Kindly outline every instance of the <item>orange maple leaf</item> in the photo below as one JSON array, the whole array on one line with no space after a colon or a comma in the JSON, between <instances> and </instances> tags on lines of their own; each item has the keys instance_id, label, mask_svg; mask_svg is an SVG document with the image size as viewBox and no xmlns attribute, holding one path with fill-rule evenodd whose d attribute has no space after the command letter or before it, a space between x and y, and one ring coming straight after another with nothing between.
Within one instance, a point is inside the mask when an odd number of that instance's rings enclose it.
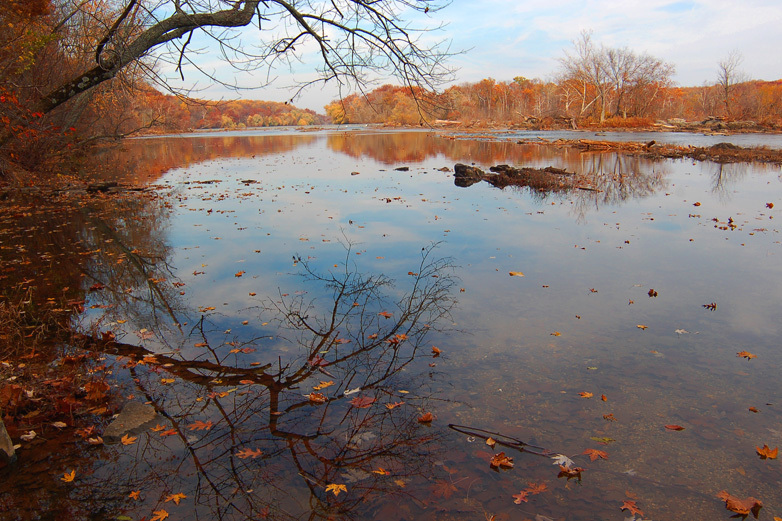
<instances>
[{"instance_id":1,"label":"orange maple leaf","mask_svg":"<svg viewBox=\"0 0 782 521\"><path fill-rule=\"evenodd\" d=\"M326 396L323 394L314 392L307 395L309 401L316 404L321 404L326 402L327 400Z\"/></svg>"},{"instance_id":2,"label":"orange maple leaf","mask_svg":"<svg viewBox=\"0 0 782 521\"><path fill-rule=\"evenodd\" d=\"M160 432L160 436L163 437L171 436L179 434L177 433L179 432L175 429L173 428Z\"/></svg>"},{"instance_id":3,"label":"orange maple leaf","mask_svg":"<svg viewBox=\"0 0 782 521\"><path fill-rule=\"evenodd\" d=\"M527 499L528 492L526 491L521 491L517 494L512 495L513 498L515 498L514 501L515 504L520 504L523 502L528 502L528 497Z\"/></svg>"},{"instance_id":4,"label":"orange maple leaf","mask_svg":"<svg viewBox=\"0 0 782 521\"><path fill-rule=\"evenodd\" d=\"M581 480L581 474L585 469L578 467L573 467L573 468L563 465L559 465L560 471L557 477L566 477L568 481L573 478L577 478L580 483Z\"/></svg>"},{"instance_id":5,"label":"orange maple leaf","mask_svg":"<svg viewBox=\"0 0 782 521\"><path fill-rule=\"evenodd\" d=\"M346 485L342 484L327 484L326 488L326 492L333 492L335 496L338 496L340 492L347 492L347 490Z\"/></svg>"},{"instance_id":6,"label":"orange maple leaf","mask_svg":"<svg viewBox=\"0 0 782 521\"><path fill-rule=\"evenodd\" d=\"M599 458L604 459L608 459L608 455L606 452L595 449L590 449L585 450L582 454L589 455L591 461L595 461Z\"/></svg>"},{"instance_id":7,"label":"orange maple leaf","mask_svg":"<svg viewBox=\"0 0 782 521\"><path fill-rule=\"evenodd\" d=\"M745 358L748 360L755 358L757 358L757 355L750 353L746 351L742 351L737 353L737 357L740 357Z\"/></svg>"},{"instance_id":8,"label":"orange maple leaf","mask_svg":"<svg viewBox=\"0 0 782 521\"><path fill-rule=\"evenodd\" d=\"M635 516L636 514L643 517L643 512L638 508L635 501L629 501L625 500L620 508L622 511L627 510Z\"/></svg>"},{"instance_id":9,"label":"orange maple leaf","mask_svg":"<svg viewBox=\"0 0 782 521\"><path fill-rule=\"evenodd\" d=\"M76 473L74 468L74 470L70 470L72 471L64 474L60 479L64 482L68 483L74 481Z\"/></svg>"},{"instance_id":10,"label":"orange maple leaf","mask_svg":"<svg viewBox=\"0 0 782 521\"><path fill-rule=\"evenodd\" d=\"M164 510L156 510L158 511L153 511L153 517L149 520L152 521L162 521L169 517L168 511Z\"/></svg>"},{"instance_id":11,"label":"orange maple leaf","mask_svg":"<svg viewBox=\"0 0 782 521\"><path fill-rule=\"evenodd\" d=\"M399 401L401 402L387 403L386 402L385 407L390 410L392 410L404 404L406 402L403 402Z\"/></svg>"},{"instance_id":12,"label":"orange maple leaf","mask_svg":"<svg viewBox=\"0 0 782 521\"><path fill-rule=\"evenodd\" d=\"M718 493L717 497L725 502L727 510L734 512L739 515L745 517L751 513L757 519L760 508L762 508L762 502L753 497L748 497L744 499L741 499L728 493L727 491L723 490Z\"/></svg>"},{"instance_id":13,"label":"orange maple leaf","mask_svg":"<svg viewBox=\"0 0 782 521\"><path fill-rule=\"evenodd\" d=\"M140 490L135 490L137 491L132 491L128 494L128 498L135 500L139 500L140 498Z\"/></svg>"},{"instance_id":14,"label":"orange maple leaf","mask_svg":"<svg viewBox=\"0 0 782 521\"><path fill-rule=\"evenodd\" d=\"M500 453L493 455L490 461L490 467L494 469L505 468L513 468L513 458L506 456L504 452L500 452Z\"/></svg>"},{"instance_id":15,"label":"orange maple leaf","mask_svg":"<svg viewBox=\"0 0 782 521\"><path fill-rule=\"evenodd\" d=\"M768 445L764 444L763 448L759 447L756 447L756 451L760 458L761 459L776 459L778 455L778 447L776 447L772 450Z\"/></svg>"},{"instance_id":16,"label":"orange maple leaf","mask_svg":"<svg viewBox=\"0 0 782 521\"><path fill-rule=\"evenodd\" d=\"M173 501L176 505L179 505L180 501L188 497L185 494L181 493L176 493L178 494L173 494L168 496L164 501L165 502L169 502Z\"/></svg>"},{"instance_id":17,"label":"orange maple leaf","mask_svg":"<svg viewBox=\"0 0 782 521\"><path fill-rule=\"evenodd\" d=\"M393 314L389 312L385 311L378 313L378 316L381 316L387 319L392 318Z\"/></svg>"},{"instance_id":18,"label":"orange maple leaf","mask_svg":"<svg viewBox=\"0 0 782 521\"><path fill-rule=\"evenodd\" d=\"M128 434L124 434L121 439L121 443L124 445L130 445L136 442L137 441L137 437L131 436Z\"/></svg>"}]
</instances>

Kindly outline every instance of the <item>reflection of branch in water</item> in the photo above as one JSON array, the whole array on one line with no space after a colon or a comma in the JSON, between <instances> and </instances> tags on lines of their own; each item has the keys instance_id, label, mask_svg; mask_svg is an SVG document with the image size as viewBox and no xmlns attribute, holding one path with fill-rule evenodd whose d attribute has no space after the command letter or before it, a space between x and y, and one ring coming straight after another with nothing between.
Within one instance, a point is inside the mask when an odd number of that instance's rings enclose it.
<instances>
[{"instance_id":1,"label":"reflection of branch in water","mask_svg":"<svg viewBox=\"0 0 782 521\"><path fill-rule=\"evenodd\" d=\"M711 175L711 186L712 193L717 194L720 200L725 202L730 200L734 185L748 176L751 166L758 169L759 165L752 165L745 163L714 163Z\"/></svg>"},{"instance_id":2,"label":"reflection of branch in water","mask_svg":"<svg viewBox=\"0 0 782 521\"><path fill-rule=\"evenodd\" d=\"M451 291L456 283L447 260L432 258L432 248L425 248L407 291L393 300L394 282L382 275L364 275L346 264L343 272L322 274L303 262L307 282L327 291L330 298L306 302L300 297L271 304L296 351L275 365L240 367L215 348L210 360L186 359L180 354L157 354L143 347L83 337L84 347L127 357L134 385L169 423L166 438L151 432L137 460L120 455L125 473L113 472L107 479L140 486L141 479L153 479L155 490L182 492L198 500L192 511L218 519L255 519L270 515L274 518L362 518L377 505L399 494L410 494L399 484L425 482L436 468L432 462L436 437L416 420L429 400L418 380L428 378L428 365L415 363L419 347L448 315L454 303ZM310 400L307 394L327 373L334 383L320 390L327 399L321 405ZM324 489L330 483L346 484L350 493L336 497ZM150 492L148 501L140 508L160 508ZM209 429L192 430L197 421L211 422ZM396 392L403 388L418 390L403 395ZM218 332L202 331L207 340ZM388 319L380 312L394 312Z\"/></svg>"}]
</instances>

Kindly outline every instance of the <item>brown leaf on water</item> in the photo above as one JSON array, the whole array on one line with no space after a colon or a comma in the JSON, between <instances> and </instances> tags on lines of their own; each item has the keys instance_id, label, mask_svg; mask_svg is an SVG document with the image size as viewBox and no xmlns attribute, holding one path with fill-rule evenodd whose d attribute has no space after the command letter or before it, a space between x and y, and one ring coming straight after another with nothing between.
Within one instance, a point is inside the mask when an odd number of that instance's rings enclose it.
<instances>
[{"instance_id":1,"label":"brown leaf on water","mask_svg":"<svg viewBox=\"0 0 782 521\"><path fill-rule=\"evenodd\" d=\"M568 481L571 479L575 478L580 482L582 478L581 474L585 469L578 467L573 467L573 468L562 465L559 465L560 471L557 477L566 477Z\"/></svg>"},{"instance_id":2,"label":"brown leaf on water","mask_svg":"<svg viewBox=\"0 0 782 521\"><path fill-rule=\"evenodd\" d=\"M607 402L607 398L605 394L601 394L601 400L605 402Z\"/></svg>"},{"instance_id":3,"label":"brown leaf on water","mask_svg":"<svg viewBox=\"0 0 782 521\"><path fill-rule=\"evenodd\" d=\"M327 398L324 394L320 393L313 392L307 395L308 399L311 403L317 404L321 404L327 402Z\"/></svg>"},{"instance_id":4,"label":"brown leaf on water","mask_svg":"<svg viewBox=\"0 0 782 521\"><path fill-rule=\"evenodd\" d=\"M525 276L522 272L518 271L510 271L509 274L511 276L523 277Z\"/></svg>"},{"instance_id":5,"label":"brown leaf on water","mask_svg":"<svg viewBox=\"0 0 782 521\"><path fill-rule=\"evenodd\" d=\"M761 459L776 459L778 455L778 447L776 447L772 450L768 445L764 444L763 448L759 447L756 447L756 451L760 458Z\"/></svg>"},{"instance_id":6,"label":"brown leaf on water","mask_svg":"<svg viewBox=\"0 0 782 521\"><path fill-rule=\"evenodd\" d=\"M404 404L404 402L403 402L399 401L401 402L386 403L385 406L388 410L392 410Z\"/></svg>"},{"instance_id":7,"label":"brown leaf on water","mask_svg":"<svg viewBox=\"0 0 782 521\"><path fill-rule=\"evenodd\" d=\"M263 455L262 450L256 449L245 448L235 453L238 458L243 459L249 458L254 459Z\"/></svg>"},{"instance_id":8,"label":"brown leaf on water","mask_svg":"<svg viewBox=\"0 0 782 521\"><path fill-rule=\"evenodd\" d=\"M591 461L597 460L598 458L603 459L608 459L608 455L606 452L595 449L587 449L581 454L589 455Z\"/></svg>"},{"instance_id":9,"label":"brown leaf on water","mask_svg":"<svg viewBox=\"0 0 782 521\"><path fill-rule=\"evenodd\" d=\"M434 419L434 415L430 412L426 412L417 419L418 423L431 423Z\"/></svg>"},{"instance_id":10,"label":"brown leaf on water","mask_svg":"<svg viewBox=\"0 0 782 521\"><path fill-rule=\"evenodd\" d=\"M517 494L512 495L515 504L519 504L528 502L528 492L526 491L521 491Z\"/></svg>"},{"instance_id":11,"label":"brown leaf on water","mask_svg":"<svg viewBox=\"0 0 782 521\"><path fill-rule=\"evenodd\" d=\"M494 439L490 437L486 439L485 443L492 448L494 448L496 444L496 440L494 440Z\"/></svg>"},{"instance_id":12,"label":"brown leaf on water","mask_svg":"<svg viewBox=\"0 0 782 521\"><path fill-rule=\"evenodd\" d=\"M450 498L456 491L457 493L457 488L451 482L447 481L437 481L431 488L432 496L437 497L441 497L445 499Z\"/></svg>"},{"instance_id":13,"label":"brown leaf on water","mask_svg":"<svg viewBox=\"0 0 782 521\"><path fill-rule=\"evenodd\" d=\"M593 393L589 392L579 392L578 394L582 397L587 399L593 397Z\"/></svg>"},{"instance_id":14,"label":"brown leaf on water","mask_svg":"<svg viewBox=\"0 0 782 521\"><path fill-rule=\"evenodd\" d=\"M347 488L346 485L342 484L327 484L326 488L326 492L330 492L334 493L335 496L337 496L342 492L347 492Z\"/></svg>"},{"instance_id":15,"label":"brown leaf on water","mask_svg":"<svg viewBox=\"0 0 782 521\"><path fill-rule=\"evenodd\" d=\"M669 430L676 431L681 431L685 429L684 427L678 425L672 424L668 425L665 425L665 428Z\"/></svg>"},{"instance_id":16,"label":"brown leaf on water","mask_svg":"<svg viewBox=\"0 0 782 521\"><path fill-rule=\"evenodd\" d=\"M242 277L245 273L245 271L240 271L236 273L235 272L235 277Z\"/></svg>"},{"instance_id":17,"label":"brown leaf on water","mask_svg":"<svg viewBox=\"0 0 782 521\"><path fill-rule=\"evenodd\" d=\"M603 415L603 419L609 421L619 421L614 417L613 413L611 413Z\"/></svg>"},{"instance_id":18,"label":"brown leaf on water","mask_svg":"<svg viewBox=\"0 0 782 521\"><path fill-rule=\"evenodd\" d=\"M524 491L531 495L539 494L546 491L547 487L546 483L540 482L542 483L530 483Z\"/></svg>"},{"instance_id":19,"label":"brown leaf on water","mask_svg":"<svg viewBox=\"0 0 782 521\"><path fill-rule=\"evenodd\" d=\"M756 407L752 406L747 409L751 412L756 413L760 412L759 411Z\"/></svg>"},{"instance_id":20,"label":"brown leaf on water","mask_svg":"<svg viewBox=\"0 0 782 521\"><path fill-rule=\"evenodd\" d=\"M641 324L639 324L635 326L641 330L645 330L648 329L648 326Z\"/></svg>"},{"instance_id":21,"label":"brown leaf on water","mask_svg":"<svg viewBox=\"0 0 782 521\"><path fill-rule=\"evenodd\" d=\"M141 490L135 490L137 491L132 491L128 494L128 498L135 500L139 500L140 498L140 494Z\"/></svg>"},{"instance_id":22,"label":"brown leaf on water","mask_svg":"<svg viewBox=\"0 0 782 521\"><path fill-rule=\"evenodd\" d=\"M334 381L321 381L320 384L313 387L314 390L319 391L323 389L327 388L333 385L334 385Z\"/></svg>"},{"instance_id":23,"label":"brown leaf on water","mask_svg":"<svg viewBox=\"0 0 782 521\"><path fill-rule=\"evenodd\" d=\"M726 509L739 515L745 517L751 513L757 520L759 511L762 507L762 502L753 497L749 497L742 499L732 495L725 490L718 492L717 497L725 502Z\"/></svg>"},{"instance_id":24,"label":"brown leaf on water","mask_svg":"<svg viewBox=\"0 0 782 521\"><path fill-rule=\"evenodd\" d=\"M213 425L212 421L202 422L204 421L198 420L189 426L189 430L193 431L194 430L207 430L211 429Z\"/></svg>"},{"instance_id":25,"label":"brown leaf on water","mask_svg":"<svg viewBox=\"0 0 782 521\"><path fill-rule=\"evenodd\" d=\"M643 512L638 508L635 501L631 501L625 500L620 508L622 511L627 510L634 515L643 516Z\"/></svg>"},{"instance_id":26,"label":"brown leaf on water","mask_svg":"<svg viewBox=\"0 0 782 521\"><path fill-rule=\"evenodd\" d=\"M754 358L757 358L757 355L750 353L746 351L742 351L737 353L737 357L740 357L745 358L748 360L750 360Z\"/></svg>"},{"instance_id":27,"label":"brown leaf on water","mask_svg":"<svg viewBox=\"0 0 782 521\"><path fill-rule=\"evenodd\" d=\"M376 400L376 398L368 396L360 396L352 399L349 403L357 408L367 408L371 406Z\"/></svg>"},{"instance_id":28,"label":"brown leaf on water","mask_svg":"<svg viewBox=\"0 0 782 521\"><path fill-rule=\"evenodd\" d=\"M494 469L505 468L513 468L513 458L506 456L504 452L500 452L500 453L493 455L490 461L490 467Z\"/></svg>"},{"instance_id":29,"label":"brown leaf on water","mask_svg":"<svg viewBox=\"0 0 782 521\"><path fill-rule=\"evenodd\" d=\"M433 357L439 357L441 353L441 350L438 348L434 346L432 346L432 349Z\"/></svg>"}]
</instances>

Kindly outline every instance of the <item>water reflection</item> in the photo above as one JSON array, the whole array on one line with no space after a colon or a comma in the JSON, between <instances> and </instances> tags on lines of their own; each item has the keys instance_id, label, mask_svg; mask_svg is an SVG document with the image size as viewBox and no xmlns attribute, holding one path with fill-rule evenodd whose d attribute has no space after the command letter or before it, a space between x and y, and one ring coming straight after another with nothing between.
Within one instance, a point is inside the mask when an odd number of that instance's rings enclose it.
<instances>
[{"instance_id":1,"label":"water reflection","mask_svg":"<svg viewBox=\"0 0 782 521\"><path fill-rule=\"evenodd\" d=\"M417 419L429 409L430 352L425 350L427 338L448 318L454 302L452 292L455 282L449 260L436 258L432 247L423 249L416 272L401 289L384 275L361 273L353 264L349 248L342 269L321 273L303 260L304 283L320 288L328 298L310 299L303 294L266 300L258 314L275 313L275 345L288 344L290 349L276 351L277 364L255 363L253 353L265 349L261 339L227 340L223 328L204 316L174 350L166 351L85 334L77 342L85 350L112 355L129 376L121 394L152 404L159 417L157 428L137 434L136 443L102 449L98 461L78 465L83 487L94 490L88 504L100 501L103 515L131 514L136 517L166 509L175 520L177 507L166 499L181 493L181 502L188 505L184 519L206 514L210 519L365 519L369 511L392 507L395 496L409 495L408 488L432 479L434 459L442 448L433 432ZM148 287L149 300L130 298L125 306L139 305L136 315L149 312L150 301L168 301L168 296L156 290L158 283ZM13 487L25 478L13 473L2 488ZM83 515L72 508L70 519L90 519L94 512ZM21 512L26 510L5 493L4 501ZM130 281L120 272L117 296ZM328 485L344 485L345 493L335 494ZM187 358L194 341L200 354ZM117 234L109 233L113 245L119 242ZM72 499L87 500L84 495L75 493ZM94 231L108 231L102 226L95 226Z\"/></svg>"}]
</instances>

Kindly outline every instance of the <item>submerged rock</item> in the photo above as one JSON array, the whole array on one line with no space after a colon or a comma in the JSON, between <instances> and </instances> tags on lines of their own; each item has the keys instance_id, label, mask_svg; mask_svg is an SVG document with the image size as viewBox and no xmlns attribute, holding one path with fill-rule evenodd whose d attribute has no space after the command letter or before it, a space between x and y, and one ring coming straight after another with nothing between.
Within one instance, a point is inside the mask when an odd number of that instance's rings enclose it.
<instances>
[{"instance_id":1,"label":"submerged rock","mask_svg":"<svg viewBox=\"0 0 782 521\"><path fill-rule=\"evenodd\" d=\"M135 430L140 429L156 419L157 413L153 407L137 401L130 401L125 405L123 409L117 417L105 430L102 437L106 443L116 442L123 436Z\"/></svg>"},{"instance_id":2,"label":"submerged rock","mask_svg":"<svg viewBox=\"0 0 782 521\"><path fill-rule=\"evenodd\" d=\"M456 186L463 187L468 187L484 179L485 173L479 168L459 163L454 165L454 182Z\"/></svg>"}]
</instances>

